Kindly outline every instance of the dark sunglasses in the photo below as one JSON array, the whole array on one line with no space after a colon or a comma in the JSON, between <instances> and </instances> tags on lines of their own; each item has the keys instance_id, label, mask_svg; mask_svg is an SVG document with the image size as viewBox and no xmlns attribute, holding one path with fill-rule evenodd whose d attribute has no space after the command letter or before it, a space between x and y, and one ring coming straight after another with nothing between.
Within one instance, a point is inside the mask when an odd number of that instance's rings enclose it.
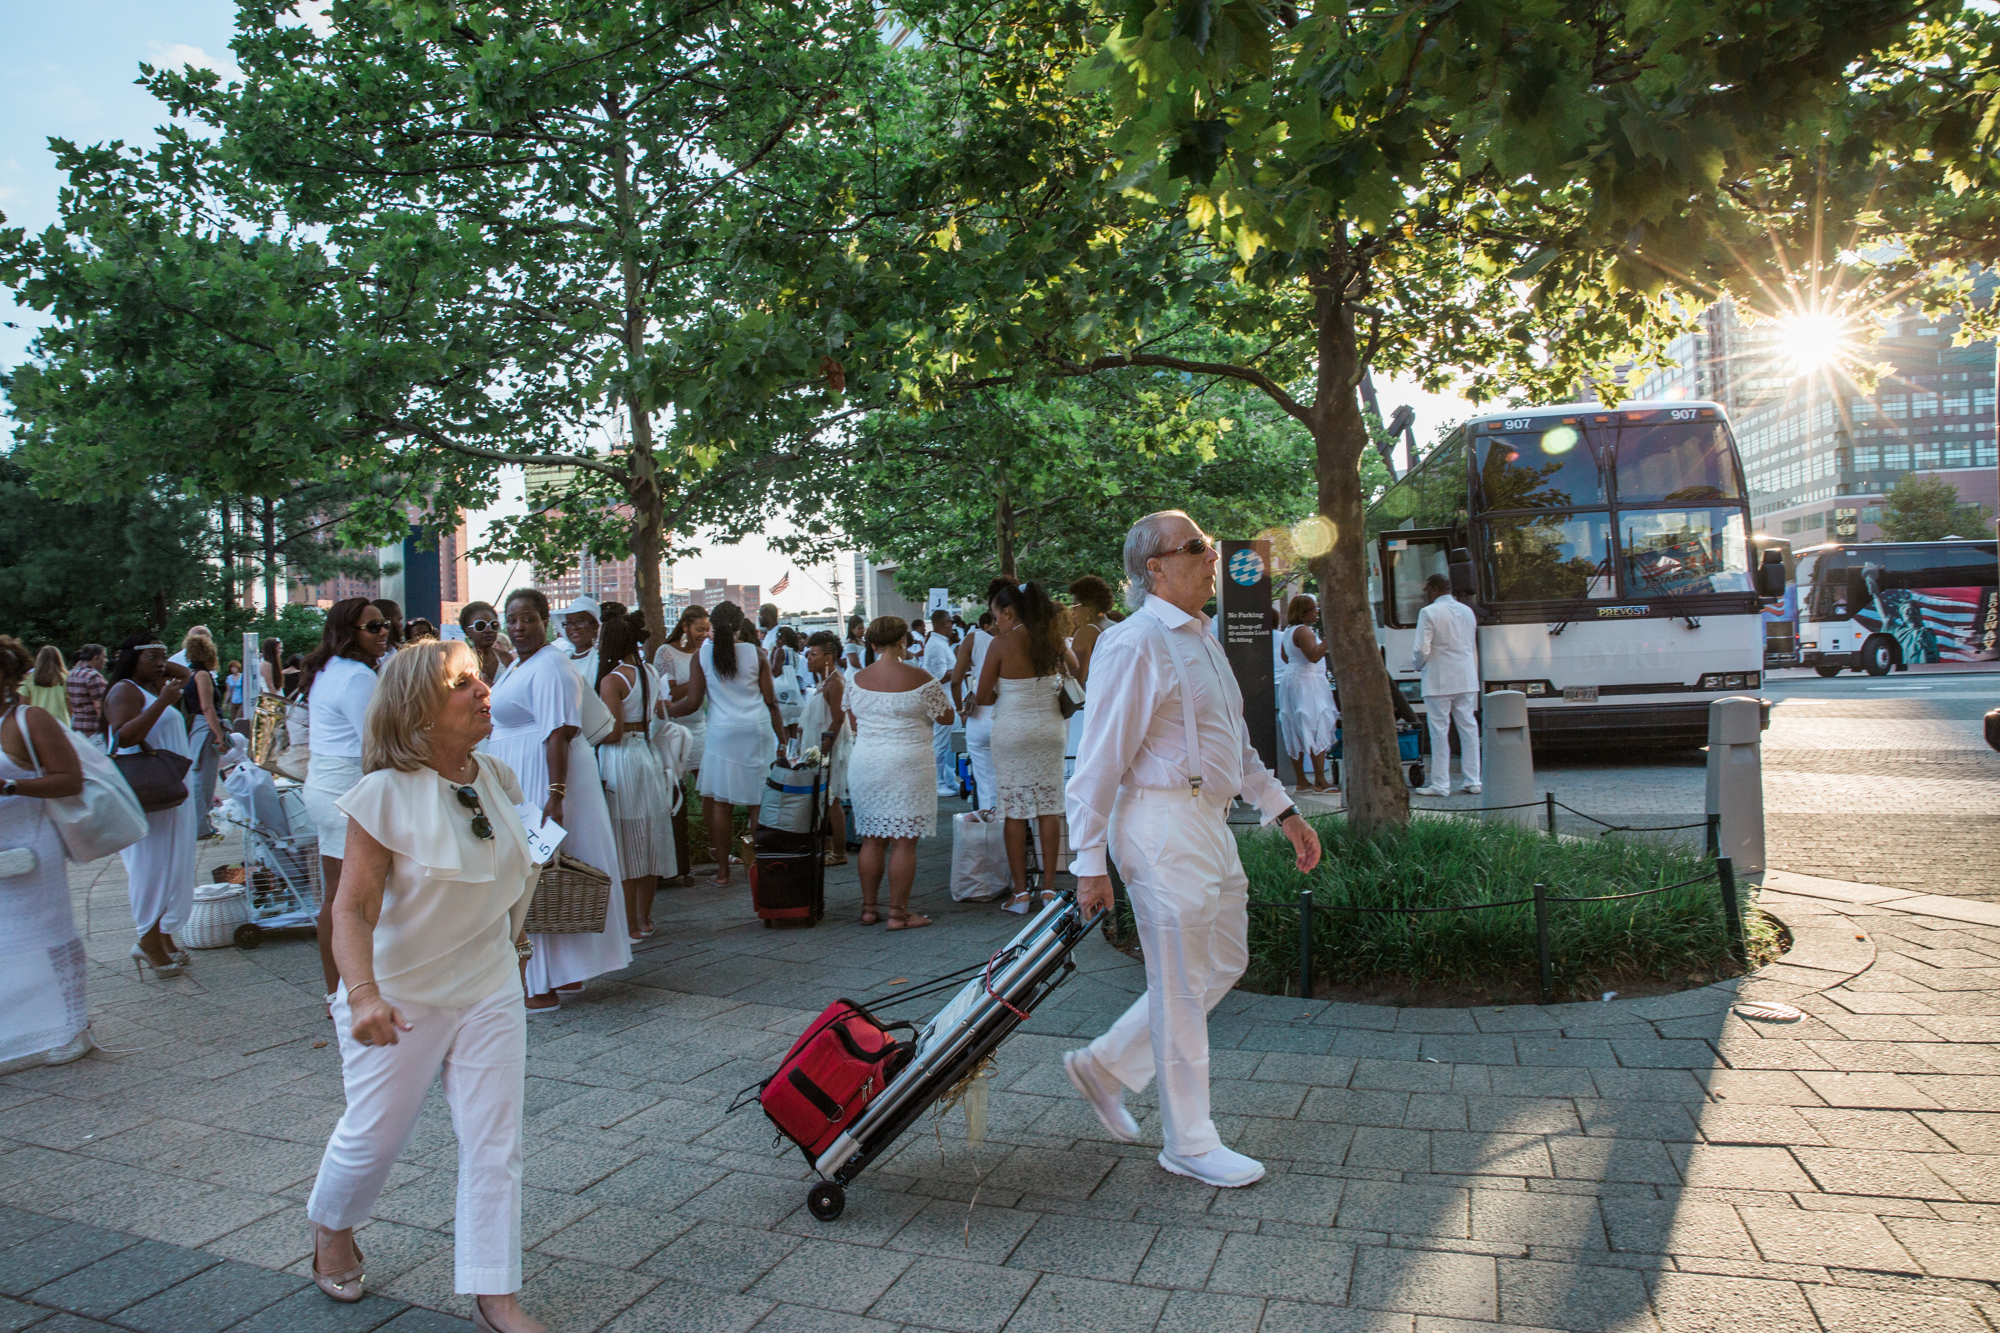
<instances>
[{"instance_id":1,"label":"dark sunglasses","mask_svg":"<svg viewBox=\"0 0 2000 1333\"><path fill-rule=\"evenodd\" d=\"M470 622L464 627L471 632L500 631L503 627L500 621L479 619Z\"/></svg>"},{"instance_id":2,"label":"dark sunglasses","mask_svg":"<svg viewBox=\"0 0 2000 1333\"><path fill-rule=\"evenodd\" d=\"M474 813L471 822L471 829L475 836L483 840L491 839L494 835L492 827L483 809L483 805L475 788L471 785L455 786L454 791L460 804Z\"/></svg>"},{"instance_id":3,"label":"dark sunglasses","mask_svg":"<svg viewBox=\"0 0 2000 1333\"><path fill-rule=\"evenodd\" d=\"M1179 546L1156 553L1153 558L1160 558L1180 554L1186 554L1198 556L1205 555L1214 549L1206 537L1196 537Z\"/></svg>"},{"instance_id":4,"label":"dark sunglasses","mask_svg":"<svg viewBox=\"0 0 2000 1333\"><path fill-rule=\"evenodd\" d=\"M373 634L385 633L389 627L389 622L378 619L362 623L359 627L363 631Z\"/></svg>"}]
</instances>

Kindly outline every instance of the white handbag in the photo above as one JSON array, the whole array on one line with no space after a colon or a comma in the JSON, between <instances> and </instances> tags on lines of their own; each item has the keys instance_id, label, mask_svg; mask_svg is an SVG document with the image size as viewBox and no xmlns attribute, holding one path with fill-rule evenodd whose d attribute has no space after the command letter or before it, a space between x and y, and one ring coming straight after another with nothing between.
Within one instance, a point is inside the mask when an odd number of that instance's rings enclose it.
<instances>
[{"instance_id":1,"label":"white handbag","mask_svg":"<svg viewBox=\"0 0 2000 1333\"><path fill-rule=\"evenodd\" d=\"M83 789L75 796L45 800L45 810L57 829L70 860L81 864L111 855L143 839L149 832L149 822L138 800L106 752L93 741L72 731L69 737L82 769ZM43 774L27 725L20 724L19 729L38 777Z\"/></svg>"},{"instance_id":2,"label":"white handbag","mask_svg":"<svg viewBox=\"0 0 2000 1333\"><path fill-rule=\"evenodd\" d=\"M584 682L581 699L580 717L581 731L586 742L594 746L604 741L611 734L617 720L597 693L594 683Z\"/></svg>"}]
</instances>

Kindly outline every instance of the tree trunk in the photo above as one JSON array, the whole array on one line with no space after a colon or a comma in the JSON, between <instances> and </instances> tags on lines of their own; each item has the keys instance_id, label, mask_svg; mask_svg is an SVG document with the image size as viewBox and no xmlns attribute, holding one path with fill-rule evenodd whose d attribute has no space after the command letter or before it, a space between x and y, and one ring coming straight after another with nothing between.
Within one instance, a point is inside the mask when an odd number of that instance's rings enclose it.
<instances>
[{"instance_id":1,"label":"tree trunk","mask_svg":"<svg viewBox=\"0 0 2000 1333\"><path fill-rule=\"evenodd\" d=\"M996 507L996 530L1000 576L1010 581L1018 580L1015 556L1016 528L1015 514L1010 493L1003 484Z\"/></svg>"},{"instance_id":2,"label":"tree trunk","mask_svg":"<svg viewBox=\"0 0 2000 1333\"><path fill-rule=\"evenodd\" d=\"M1318 373L1312 417L1320 513L1333 525L1334 541L1330 550L1310 563L1318 580L1341 706L1348 819L1361 832L1407 824L1410 799L1403 779L1390 692L1394 687L1374 637L1374 614L1368 603L1367 558L1359 464L1370 439L1356 396L1363 368L1350 305L1337 294L1342 278L1322 271L1315 277Z\"/></svg>"},{"instance_id":3,"label":"tree trunk","mask_svg":"<svg viewBox=\"0 0 2000 1333\"><path fill-rule=\"evenodd\" d=\"M279 572L276 534L275 501L266 497L262 503L261 527L264 564L265 615L274 620L278 614L278 599Z\"/></svg>"},{"instance_id":4,"label":"tree trunk","mask_svg":"<svg viewBox=\"0 0 2000 1333\"><path fill-rule=\"evenodd\" d=\"M630 149L622 130L627 111L614 95L606 95L606 116L621 128L613 141L613 163L623 299L623 335L629 384L626 392L631 436L627 467L627 495L633 511L632 547L637 595L654 645L663 643L670 628L665 622L660 570L664 549L664 506L650 420L651 407L644 384L646 321L643 277L629 235L637 224L631 181Z\"/></svg>"},{"instance_id":5,"label":"tree trunk","mask_svg":"<svg viewBox=\"0 0 2000 1333\"><path fill-rule=\"evenodd\" d=\"M223 602L225 613L238 607L237 563L232 530L232 503L226 500L221 503L219 513L220 545L219 549L223 586Z\"/></svg>"}]
</instances>

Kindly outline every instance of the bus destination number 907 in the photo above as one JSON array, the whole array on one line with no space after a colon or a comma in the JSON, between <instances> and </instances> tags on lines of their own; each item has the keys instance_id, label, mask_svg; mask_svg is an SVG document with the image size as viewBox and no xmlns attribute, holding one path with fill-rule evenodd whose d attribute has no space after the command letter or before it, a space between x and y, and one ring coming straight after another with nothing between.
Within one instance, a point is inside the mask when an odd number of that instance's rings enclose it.
<instances>
[{"instance_id":1,"label":"bus destination number 907","mask_svg":"<svg viewBox=\"0 0 2000 1333\"><path fill-rule=\"evenodd\" d=\"M1509 432L1527 430L1532 426L1533 422L1531 418L1519 418L1517 419L1504 419L1502 423L1502 429Z\"/></svg>"},{"instance_id":2,"label":"bus destination number 907","mask_svg":"<svg viewBox=\"0 0 2000 1333\"><path fill-rule=\"evenodd\" d=\"M1693 421L1698 419L1698 411L1694 409L1671 409L1670 418L1675 421Z\"/></svg>"}]
</instances>

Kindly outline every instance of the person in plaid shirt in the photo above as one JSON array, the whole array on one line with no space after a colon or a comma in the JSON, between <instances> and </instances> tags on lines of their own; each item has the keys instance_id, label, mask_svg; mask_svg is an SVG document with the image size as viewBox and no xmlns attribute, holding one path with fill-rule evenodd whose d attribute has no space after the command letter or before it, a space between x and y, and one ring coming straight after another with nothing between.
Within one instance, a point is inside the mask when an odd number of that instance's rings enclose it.
<instances>
[{"instance_id":1,"label":"person in plaid shirt","mask_svg":"<svg viewBox=\"0 0 2000 1333\"><path fill-rule=\"evenodd\" d=\"M102 672L106 657L106 650L102 644L88 643L80 649L76 665L67 676L66 689L72 729L81 735L98 736L104 731L103 704L109 686Z\"/></svg>"}]
</instances>

